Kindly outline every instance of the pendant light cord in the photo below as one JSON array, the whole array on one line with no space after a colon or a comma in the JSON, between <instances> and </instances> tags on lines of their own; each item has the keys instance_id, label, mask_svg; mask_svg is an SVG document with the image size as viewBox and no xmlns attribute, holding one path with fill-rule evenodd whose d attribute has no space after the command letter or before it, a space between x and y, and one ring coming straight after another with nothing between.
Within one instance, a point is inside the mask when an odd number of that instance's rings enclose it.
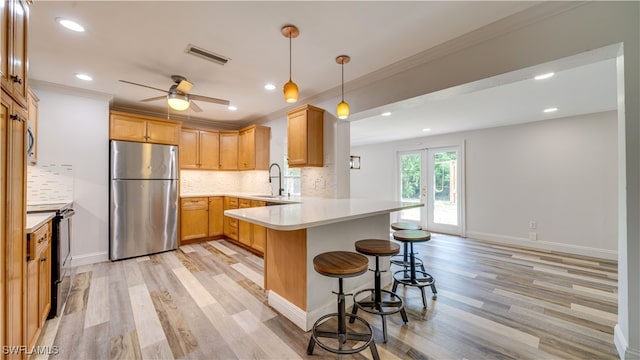
<instances>
[{"instance_id":1,"label":"pendant light cord","mask_svg":"<svg viewBox=\"0 0 640 360\"><path fill-rule=\"evenodd\" d=\"M345 60L341 61L342 79L341 84L342 100L344 103L344 61Z\"/></svg>"},{"instance_id":2,"label":"pendant light cord","mask_svg":"<svg viewBox=\"0 0 640 360\"><path fill-rule=\"evenodd\" d=\"M291 32L289 32L290 48L290 77L289 81L291 81L292 65L292 41Z\"/></svg>"}]
</instances>

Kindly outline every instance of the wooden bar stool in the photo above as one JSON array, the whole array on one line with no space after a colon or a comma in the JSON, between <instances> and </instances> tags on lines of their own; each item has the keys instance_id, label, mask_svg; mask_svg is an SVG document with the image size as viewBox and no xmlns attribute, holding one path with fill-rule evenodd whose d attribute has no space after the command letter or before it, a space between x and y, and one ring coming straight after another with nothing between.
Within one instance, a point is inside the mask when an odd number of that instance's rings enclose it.
<instances>
[{"instance_id":1,"label":"wooden bar stool","mask_svg":"<svg viewBox=\"0 0 640 360\"><path fill-rule=\"evenodd\" d=\"M408 321L402 299L396 294L390 291L381 289L381 271L379 265L379 256L391 256L397 254L400 250L400 245L388 240L367 239L357 241L355 245L356 250L364 255L375 256L375 266L374 273L374 288L370 288L359 291L354 294L354 305L352 309L352 315L356 315L358 309L374 314L381 315L382 319L384 344L387 342L387 335L386 316L400 312L405 325ZM360 295L364 293L369 293L369 296L358 300ZM350 317L351 324L355 321L355 317ZM384 293L385 299L382 298Z\"/></svg>"},{"instance_id":2,"label":"wooden bar stool","mask_svg":"<svg viewBox=\"0 0 640 360\"><path fill-rule=\"evenodd\" d=\"M403 247L403 254L392 256L390 260L391 264L398 265L403 267L408 270L410 266L408 244L407 242L404 242ZM404 230L422 230L421 225L413 222L395 222L390 224L391 229L395 231ZM415 258L416 266L420 266L422 271L426 271L423 263L421 259Z\"/></svg>"},{"instance_id":3,"label":"wooden bar stool","mask_svg":"<svg viewBox=\"0 0 640 360\"><path fill-rule=\"evenodd\" d=\"M346 325L345 295L343 289L343 278L359 276L366 272L368 268L368 258L355 252L341 251L333 251L320 254L313 258L314 269L319 273L326 276L339 278L339 292L334 292L338 297L338 312L325 315L319 318L312 327L312 333L307 350L307 355L312 355L315 344L330 352L340 354L352 354L357 353L369 346L373 359L379 360L379 355L373 339L373 331L369 323L357 315L353 315L351 319L357 320L368 331L363 333L349 330ZM320 329L320 325L329 318L336 318L338 324L337 329ZM334 343L322 343L321 338L337 339ZM347 341L352 341L354 345L360 342L364 343L357 347L349 347Z\"/></svg>"},{"instance_id":4,"label":"wooden bar stool","mask_svg":"<svg viewBox=\"0 0 640 360\"><path fill-rule=\"evenodd\" d=\"M430 240L431 236L429 232L422 230L400 230L393 233L394 239L410 245L409 259L410 265L408 275L406 269L396 271L393 276L394 280L392 291L395 292L399 283L408 286L415 286L421 289L423 304L425 309L427 306L426 298L424 288L426 286L430 286L433 293L433 299L437 299L437 291L435 285L435 279L429 274L424 271L416 270L416 264L415 255L413 249L413 244L419 242L425 242Z\"/></svg>"}]
</instances>

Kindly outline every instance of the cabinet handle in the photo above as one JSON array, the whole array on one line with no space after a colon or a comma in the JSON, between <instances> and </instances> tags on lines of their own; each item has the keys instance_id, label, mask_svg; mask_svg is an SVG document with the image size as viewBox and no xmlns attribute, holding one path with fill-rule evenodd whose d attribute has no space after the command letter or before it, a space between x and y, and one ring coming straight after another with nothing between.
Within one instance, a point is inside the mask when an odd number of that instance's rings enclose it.
<instances>
[{"instance_id":1,"label":"cabinet handle","mask_svg":"<svg viewBox=\"0 0 640 360\"><path fill-rule=\"evenodd\" d=\"M22 84L22 79L17 75L11 75L11 80L15 83Z\"/></svg>"},{"instance_id":2,"label":"cabinet handle","mask_svg":"<svg viewBox=\"0 0 640 360\"><path fill-rule=\"evenodd\" d=\"M21 117L17 114L10 114L9 117L11 120L22 121L23 121L22 117Z\"/></svg>"},{"instance_id":3,"label":"cabinet handle","mask_svg":"<svg viewBox=\"0 0 640 360\"><path fill-rule=\"evenodd\" d=\"M42 257L40 261L43 262L47 261L47 257L43 257L43 259Z\"/></svg>"}]
</instances>

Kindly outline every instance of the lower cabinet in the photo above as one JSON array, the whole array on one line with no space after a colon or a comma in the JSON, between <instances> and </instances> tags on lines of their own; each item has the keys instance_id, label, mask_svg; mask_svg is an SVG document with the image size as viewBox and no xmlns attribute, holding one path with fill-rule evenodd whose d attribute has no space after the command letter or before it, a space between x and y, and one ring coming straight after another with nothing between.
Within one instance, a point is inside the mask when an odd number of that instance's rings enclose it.
<instances>
[{"instance_id":1,"label":"lower cabinet","mask_svg":"<svg viewBox=\"0 0 640 360\"><path fill-rule=\"evenodd\" d=\"M34 346L40 334L42 328L49 314L51 306L51 222L48 222L28 235L28 239L29 259L27 263L27 321L26 325L27 333L27 344L30 349Z\"/></svg>"},{"instance_id":2,"label":"lower cabinet","mask_svg":"<svg viewBox=\"0 0 640 360\"><path fill-rule=\"evenodd\" d=\"M219 238L223 236L232 241L256 253L263 255L266 241L266 228L230 217L224 216L224 210L243 208L266 206L266 202L241 198L224 196L226 197L189 197L181 198L180 205L181 227L180 245L201 241L207 238Z\"/></svg>"}]
</instances>

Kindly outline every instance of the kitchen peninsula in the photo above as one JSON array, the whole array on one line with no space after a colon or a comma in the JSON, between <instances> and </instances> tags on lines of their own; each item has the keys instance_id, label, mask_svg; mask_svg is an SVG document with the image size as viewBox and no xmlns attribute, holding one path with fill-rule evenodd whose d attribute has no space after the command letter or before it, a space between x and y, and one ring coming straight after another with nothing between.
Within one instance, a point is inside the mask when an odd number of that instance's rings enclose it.
<instances>
[{"instance_id":1,"label":"kitchen peninsula","mask_svg":"<svg viewBox=\"0 0 640 360\"><path fill-rule=\"evenodd\" d=\"M264 207L229 210L224 211L224 215L263 226L267 229L267 238L264 256L264 287L268 292L268 300L270 305L305 331L310 329L315 321L323 315L335 311L336 296L331 293L335 286L334 280L317 274L313 267L313 258L320 253L339 250L354 251L354 244L357 240L369 238L387 239L389 235L389 213L405 209L423 206L423 204L367 199L328 199L302 198L299 203ZM372 286L373 280L371 273L362 276L348 279L345 283L346 291L350 292ZM390 282L390 274L386 273L386 282Z\"/></svg>"}]
</instances>

